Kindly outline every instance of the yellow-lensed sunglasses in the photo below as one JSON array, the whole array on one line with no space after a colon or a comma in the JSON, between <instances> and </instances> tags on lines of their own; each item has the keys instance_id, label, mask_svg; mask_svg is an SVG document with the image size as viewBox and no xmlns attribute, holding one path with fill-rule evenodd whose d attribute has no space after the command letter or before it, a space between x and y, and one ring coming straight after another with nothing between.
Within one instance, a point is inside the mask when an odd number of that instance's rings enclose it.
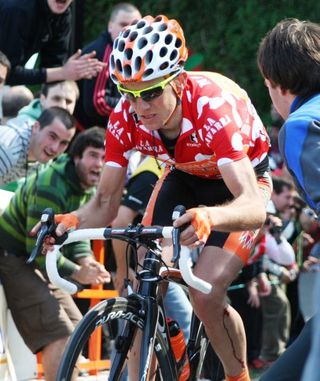
<instances>
[{"instance_id":1,"label":"yellow-lensed sunglasses","mask_svg":"<svg viewBox=\"0 0 320 381\"><path fill-rule=\"evenodd\" d=\"M177 72L160 82L154 85L144 89L138 90L130 90L125 88L118 84L117 87L120 94L124 96L130 101L134 102L137 98L141 97L142 101L149 102L162 95L163 92L166 85L176 77L181 72Z\"/></svg>"}]
</instances>

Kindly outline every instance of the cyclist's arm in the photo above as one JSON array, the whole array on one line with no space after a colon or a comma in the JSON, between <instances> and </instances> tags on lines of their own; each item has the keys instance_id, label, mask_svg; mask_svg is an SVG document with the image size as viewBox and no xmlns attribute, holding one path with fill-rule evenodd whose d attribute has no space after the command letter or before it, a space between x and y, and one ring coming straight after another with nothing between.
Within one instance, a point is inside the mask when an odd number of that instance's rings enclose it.
<instances>
[{"instance_id":1,"label":"cyclist's arm","mask_svg":"<svg viewBox=\"0 0 320 381\"><path fill-rule=\"evenodd\" d=\"M258 187L256 177L249 158L246 157L242 159L219 167L222 177L228 188L235 198L230 203L217 207L208 208L213 225L215 230L222 231L238 231L254 229L261 227L266 218L265 204L261 192Z\"/></svg>"},{"instance_id":2,"label":"cyclist's arm","mask_svg":"<svg viewBox=\"0 0 320 381\"><path fill-rule=\"evenodd\" d=\"M256 229L262 226L266 217L265 204L260 191L257 185L257 180L250 161L248 157L242 159L219 167L223 179L231 193L234 195L234 200L220 206L195 208L190 211L175 221L174 225L179 226L192 221L192 225L183 231L181 235L181 242L185 245L200 245L206 240L210 229L221 231L240 231ZM197 212L202 212L197 219L196 215ZM198 240L194 233L197 231ZM200 230L197 228L198 223Z\"/></svg>"},{"instance_id":3,"label":"cyclist's arm","mask_svg":"<svg viewBox=\"0 0 320 381\"><path fill-rule=\"evenodd\" d=\"M125 167L111 167L106 165L103 170L96 194L87 204L73 213L76 214L79 220L79 228L88 228L108 226L116 216L118 211L123 190L127 168Z\"/></svg>"}]
</instances>

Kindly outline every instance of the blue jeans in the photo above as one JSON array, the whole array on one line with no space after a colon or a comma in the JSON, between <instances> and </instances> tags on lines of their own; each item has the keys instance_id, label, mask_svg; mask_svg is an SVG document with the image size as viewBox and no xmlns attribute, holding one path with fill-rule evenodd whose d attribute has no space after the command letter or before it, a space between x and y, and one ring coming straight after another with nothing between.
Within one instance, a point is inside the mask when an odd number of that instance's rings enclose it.
<instances>
[{"instance_id":1,"label":"blue jeans","mask_svg":"<svg viewBox=\"0 0 320 381\"><path fill-rule=\"evenodd\" d=\"M192 311L192 307L183 289L177 284L170 282L168 288L167 293L164 299L164 305L166 312L166 316L171 318L176 321L177 321L180 327L183 331L186 342L188 340L190 332L190 327Z\"/></svg>"}]
</instances>

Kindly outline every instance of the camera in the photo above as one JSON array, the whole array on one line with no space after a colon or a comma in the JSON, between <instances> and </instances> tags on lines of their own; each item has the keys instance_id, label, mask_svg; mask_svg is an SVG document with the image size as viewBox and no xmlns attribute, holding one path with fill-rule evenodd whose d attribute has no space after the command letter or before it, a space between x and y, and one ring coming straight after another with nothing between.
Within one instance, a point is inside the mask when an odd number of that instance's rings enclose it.
<instances>
[{"instance_id":1,"label":"camera","mask_svg":"<svg viewBox=\"0 0 320 381\"><path fill-rule=\"evenodd\" d=\"M269 227L269 233L274 236L279 236L282 232L283 227L282 224L276 224L269 218L267 218L266 223Z\"/></svg>"}]
</instances>

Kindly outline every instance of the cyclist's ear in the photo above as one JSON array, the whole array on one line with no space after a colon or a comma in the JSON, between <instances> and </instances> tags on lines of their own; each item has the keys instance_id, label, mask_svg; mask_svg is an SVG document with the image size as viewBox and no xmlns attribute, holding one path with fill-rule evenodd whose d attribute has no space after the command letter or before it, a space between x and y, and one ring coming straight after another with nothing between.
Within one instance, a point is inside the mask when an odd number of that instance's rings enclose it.
<instances>
[{"instance_id":1,"label":"cyclist's ear","mask_svg":"<svg viewBox=\"0 0 320 381\"><path fill-rule=\"evenodd\" d=\"M186 72L183 72L177 76L172 82L172 86L179 99L181 99L182 95L182 93L186 85L187 81L187 76Z\"/></svg>"}]
</instances>

